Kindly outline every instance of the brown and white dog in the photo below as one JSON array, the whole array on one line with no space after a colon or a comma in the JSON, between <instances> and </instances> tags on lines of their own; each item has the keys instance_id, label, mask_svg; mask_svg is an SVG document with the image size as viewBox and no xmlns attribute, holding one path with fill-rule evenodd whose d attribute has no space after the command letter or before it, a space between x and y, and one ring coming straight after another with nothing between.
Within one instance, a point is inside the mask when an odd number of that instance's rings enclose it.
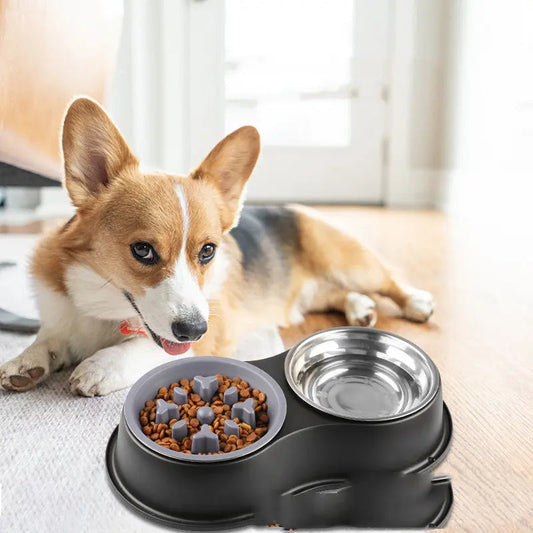
<instances>
[{"instance_id":1,"label":"brown and white dog","mask_svg":"<svg viewBox=\"0 0 533 533\"><path fill-rule=\"evenodd\" d=\"M243 191L259 155L260 145L257 129L245 125L222 140L189 177L141 172L135 156L102 108L89 98L79 98L70 105L64 123L62 140L66 187L77 212L67 224L44 238L36 248L31 265L41 324L36 340L22 354L0 367L0 383L4 389L26 391L62 367L77 364L69 379L72 391L86 396L103 395L128 386L152 368L180 354L229 356L248 359L275 354L284 350L277 327L300 322L306 312L333 309L343 311L351 325L373 325L377 319L375 303L367 294L376 293L391 298L402 310L405 318L425 322L433 312L433 297L427 292L398 284L372 253L359 243L316 217L312 210L296 207L242 207ZM138 328L146 335L122 333Z\"/></svg>"}]
</instances>

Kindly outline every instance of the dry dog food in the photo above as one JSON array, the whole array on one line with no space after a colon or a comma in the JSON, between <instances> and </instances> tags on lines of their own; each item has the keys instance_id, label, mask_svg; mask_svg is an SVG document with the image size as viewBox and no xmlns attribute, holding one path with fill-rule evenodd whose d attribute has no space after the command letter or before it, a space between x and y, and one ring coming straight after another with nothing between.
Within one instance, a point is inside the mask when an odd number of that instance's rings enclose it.
<instances>
[{"instance_id":1,"label":"dry dog food","mask_svg":"<svg viewBox=\"0 0 533 533\"><path fill-rule=\"evenodd\" d=\"M230 452L247 447L259 439L267 432L269 420L265 393L252 387L245 381L238 377L230 377L218 374L214 376L196 376L193 380L184 379L161 388L153 400L146 401L144 409L139 412L140 421L144 434L156 443L168 449L189 454L217 454Z\"/></svg>"}]
</instances>

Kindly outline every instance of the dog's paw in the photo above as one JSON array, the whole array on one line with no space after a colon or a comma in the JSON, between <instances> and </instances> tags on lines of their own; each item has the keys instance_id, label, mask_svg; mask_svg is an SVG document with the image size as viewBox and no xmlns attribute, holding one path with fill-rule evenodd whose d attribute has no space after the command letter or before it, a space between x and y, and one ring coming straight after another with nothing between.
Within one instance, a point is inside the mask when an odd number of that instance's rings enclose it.
<instances>
[{"instance_id":1,"label":"dog's paw","mask_svg":"<svg viewBox=\"0 0 533 533\"><path fill-rule=\"evenodd\" d=\"M30 347L24 353L0 366L0 385L3 389L20 392L26 391L34 388L37 384L48 376L49 372L49 356L46 349L33 349Z\"/></svg>"},{"instance_id":2,"label":"dog's paw","mask_svg":"<svg viewBox=\"0 0 533 533\"><path fill-rule=\"evenodd\" d=\"M45 371L43 367L37 366L28 369L26 365L10 364L13 362L10 362L0 367L0 385L5 390L10 390L19 392L23 392L34 388L44 375Z\"/></svg>"},{"instance_id":3,"label":"dog's paw","mask_svg":"<svg viewBox=\"0 0 533 533\"><path fill-rule=\"evenodd\" d=\"M415 289L410 295L403 309L403 316L409 320L422 323L427 321L430 318L434 311L434 298L429 292L419 289Z\"/></svg>"},{"instance_id":4,"label":"dog's paw","mask_svg":"<svg viewBox=\"0 0 533 533\"><path fill-rule=\"evenodd\" d=\"M366 326L371 327L375 325L377 320L377 315L376 304L370 297L356 292L351 292L347 294L345 302L345 312L346 318L349 324L355 326Z\"/></svg>"},{"instance_id":5,"label":"dog's paw","mask_svg":"<svg viewBox=\"0 0 533 533\"><path fill-rule=\"evenodd\" d=\"M99 357L101 351L93 356L81 362L73 371L69 379L69 386L72 392L79 395L88 397L103 396L120 389L125 386L122 381L115 365L111 362L109 357Z\"/></svg>"}]
</instances>

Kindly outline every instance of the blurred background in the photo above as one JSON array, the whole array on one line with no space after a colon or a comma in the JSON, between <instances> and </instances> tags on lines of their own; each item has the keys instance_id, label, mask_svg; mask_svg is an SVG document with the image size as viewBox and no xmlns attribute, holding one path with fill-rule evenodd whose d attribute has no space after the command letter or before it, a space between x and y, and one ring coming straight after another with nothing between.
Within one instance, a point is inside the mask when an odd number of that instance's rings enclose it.
<instances>
[{"instance_id":1,"label":"blurred background","mask_svg":"<svg viewBox=\"0 0 533 533\"><path fill-rule=\"evenodd\" d=\"M0 1L0 184L3 188L3 223L61 214L70 208L65 194L41 177L61 180L58 145L60 124L65 105L75 94L89 94L104 104L145 166L184 174L194 167L223 135L244 124L254 124L262 134L263 153L249 188L250 202L299 202L445 209L474 216L493 211L496 203L511 216L529 203L533 170L533 2L526 0L503 2L469 2L457 0L223 0L28 1L4 0Z\"/></svg>"}]
</instances>

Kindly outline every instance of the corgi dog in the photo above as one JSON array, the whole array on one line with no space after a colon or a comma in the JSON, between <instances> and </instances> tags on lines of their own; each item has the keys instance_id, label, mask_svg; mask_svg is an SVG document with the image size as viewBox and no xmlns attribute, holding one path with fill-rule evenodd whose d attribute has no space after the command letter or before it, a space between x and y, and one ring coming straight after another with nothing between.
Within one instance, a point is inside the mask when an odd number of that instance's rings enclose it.
<instances>
[{"instance_id":1,"label":"corgi dog","mask_svg":"<svg viewBox=\"0 0 533 533\"><path fill-rule=\"evenodd\" d=\"M69 106L63 123L62 144L66 188L77 212L67 223L42 239L34 251L31 268L41 325L35 340L22 354L0 366L0 385L6 390L27 391L63 367L75 365L69 381L72 392L85 396L104 395L131 385L149 370L180 355L213 355L251 359L273 355L284 350L277 327L300 323L307 312L333 310L344 312L350 325L371 326L376 322L376 305L369 295L375 293L393 299L407 319L424 323L434 311L431 293L398 283L374 255L359 242L321 220L309 207L243 207L244 190L260 152L260 138L254 126L244 126L225 137L188 177L140 171L138 160L101 106L89 98L78 98Z\"/></svg>"}]
</instances>

